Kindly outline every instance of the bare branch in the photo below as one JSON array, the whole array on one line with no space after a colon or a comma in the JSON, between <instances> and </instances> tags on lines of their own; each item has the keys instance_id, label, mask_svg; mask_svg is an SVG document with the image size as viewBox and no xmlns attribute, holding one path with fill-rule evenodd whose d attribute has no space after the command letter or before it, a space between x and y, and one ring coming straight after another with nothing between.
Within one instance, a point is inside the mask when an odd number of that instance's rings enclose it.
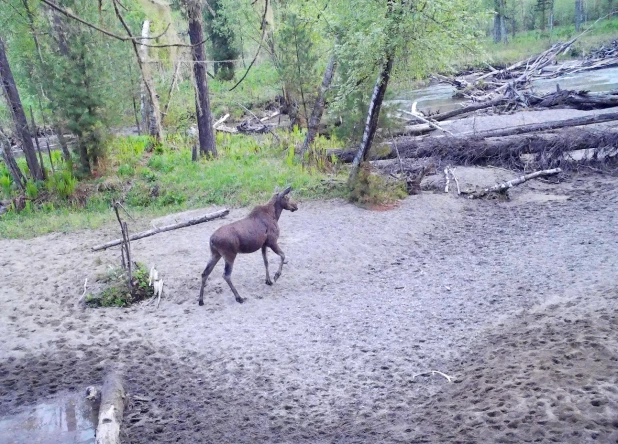
<instances>
[{"instance_id":1,"label":"bare branch","mask_svg":"<svg viewBox=\"0 0 618 444\"><path fill-rule=\"evenodd\" d=\"M149 47L156 48L179 47L186 47L191 48L205 43L209 39L206 39L198 44L194 45L190 45L178 43L174 44L160 44L155 45L147 44L142 42L145 38L139 37L124 37L103 28L99 27L60 7L48 0L40 0L40 1L69 18L77 21L110 37L120 41L131 41ZM171 25L169 23L165 30L160 35L146 38L153 39L159 38L165 34Z\"/></svg>"}]
</instances>

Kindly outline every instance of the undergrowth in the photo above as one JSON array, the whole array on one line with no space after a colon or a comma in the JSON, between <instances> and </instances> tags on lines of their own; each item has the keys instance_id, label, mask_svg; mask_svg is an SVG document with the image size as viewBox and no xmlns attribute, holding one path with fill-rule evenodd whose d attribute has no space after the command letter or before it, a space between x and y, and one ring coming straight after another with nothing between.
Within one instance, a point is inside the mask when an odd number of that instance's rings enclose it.
<instances>
[{"instance_id":1,"label":"undergrowth","mask_svg":"<svg viewBox=\"0 0 618 444\"><path fill-rule=\"evenodd\" d=\"M389 205L408 196L404 183L397 181L391 181L377 174L372 174L370 164L364 162L361 167L355 181L350 188L349 200L354 203L362 207L369 208L377 206Z\"/></svg>"},{"instance_id":2,"label":"undergrowth","mask_svg":"<svg viewBox=\"0 0 618 444\"><path fill-rule=\"evenodd\" d=\"M25 238L56 231L69 232L77 229L94 228L114 220L110 208L112 200L121 200L134 216L149 217L213 205L236 207L252 205L266 201L277 187L292 185L297 199L310 199L340 197L345 195L344 187L332 187L332 179L342 176L341 166L328 159L324 153L326 149L339 147L341 142L319 138L313 151L304 159L297 155L297 148L305 137L303 131L278 131L276 137L270 134L259 137L217 133L217 147L219 155L216 159L201 158L196 163L191 160L191 140L179 135L170 135L163 144L155 147L147 137L132 136L115 138L110 141L106 158L101 160L95 177L76 183L70 174L60 169L44 183L30 183L25 195L12 185L7 170L0 170L0 199L24 202L19 208L13 207L0 220L0 238Z\"/></svg>"},{"instance_id":3,"label":"undergrowth","mask_svg":"<svg viewBox=\"0 0 618 444\"><path fill-rule=\"evenodd\" d=\"M103 276L101 276L96 280L104 285L104 289L98 293L92 294L88 294L85 299L86 304L92 307L126 307L138 302L152 297L154 294L153 288L149 285L149 272L144 264L138 263L132 271L132 276L133 292L128 291L128 277L126 271L120 268L112 268Z\"/></svg>"}]
</instances>

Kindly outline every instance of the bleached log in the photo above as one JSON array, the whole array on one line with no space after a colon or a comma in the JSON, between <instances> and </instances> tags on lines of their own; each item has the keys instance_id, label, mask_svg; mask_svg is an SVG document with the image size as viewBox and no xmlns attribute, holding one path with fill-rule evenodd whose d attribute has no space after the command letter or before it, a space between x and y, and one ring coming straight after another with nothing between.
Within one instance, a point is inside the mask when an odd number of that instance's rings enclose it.
<instances>
[{"instance_id":1,"label":"bleached log","mask_svg":"<svg viewBox=\"0 0 618 444\"><path fill-rule=\"evenodd\" d=\"M129 240L136 240L155 235L163 232L170 231L206 222L225 216L230 213L228 209L224 209L198 218L162 227L155 228L150 230L134 234L129 237ZM92 247L92 251L97 251L102 250L121 244L124 240L118 239L98 246Z\"/></svg>"},{"instance_id":2,"label":"bleached log","mask_svg":"<svg viewBox=\"0 0 618 444\"><path fill-rule=\"evenodd\" d=\"M488 188L486 188L477 192L473 193L468 196L469 199L479 198L484 196L492 192L498 192L502 193L509 189L513 187L521 184L529 180L540 177L553 175L558 174L563 170L560 168L554 168L556 169L545 170L539 171L529 174L521 176L506 182L500 183Z\"/></svg>"},{"instance_id":3,"label":"bleached log","mask_svg":"<svg viewBox=\"0 0 618 444\"><path fill-rule=\"evenodd\" d=\"M101 401L99 409L99 415L95 443L98 444L120 444L120 427L122 422L125 404L125 393L120 375L115 372L111 372L105 379L101 392Z\"/></svg>"}]
</instances>

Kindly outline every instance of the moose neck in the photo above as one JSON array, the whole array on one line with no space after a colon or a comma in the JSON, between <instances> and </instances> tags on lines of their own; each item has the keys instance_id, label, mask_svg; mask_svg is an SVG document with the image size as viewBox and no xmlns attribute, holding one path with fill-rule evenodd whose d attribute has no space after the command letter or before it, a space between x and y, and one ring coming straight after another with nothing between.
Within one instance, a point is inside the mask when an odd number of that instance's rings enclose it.
<instances>
[{"instance_id":1,"label":"moose neck","mask_svg":"<svg viewBox=\"0 0 618 444\"><path fill-rule=\"evenodd\" d=\"M279 220L281 214L283 209L279 202L275 202L274 207L274 212L275 220Z\"/></svg>"}]
</instances>

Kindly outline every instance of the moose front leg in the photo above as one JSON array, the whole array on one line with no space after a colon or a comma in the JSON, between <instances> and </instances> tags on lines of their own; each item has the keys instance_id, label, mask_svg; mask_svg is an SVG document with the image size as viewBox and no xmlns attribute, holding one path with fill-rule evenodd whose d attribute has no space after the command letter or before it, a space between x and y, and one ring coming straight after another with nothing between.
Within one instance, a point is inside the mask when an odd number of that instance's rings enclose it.
<instances>
[{"instance_id":1,"label":"moose front leg","mask_svg":"<svg viewBox=\"0 0 618 444\"><path fill-rule=\"evenodd\" d=\"M267 255L267 247L265 244L262 248L262 254L264 262L266 276L265 283L268 285L272 286L273 284L269 274L269 265Z\"/></svg>"},{"instance_id":2,"label":"moose front leg","mask_svg":"<svg viewBox=\"0 0 618 444\"><path fill-rule=\"evenodd\" d=\"M280 249L278 245L276 243L270 246L270 248L278 255L279 255L281 260L278 271L276 272L274 276L274 280L275 282L278 280L282 273L282 269L285 262L285 256L284 252Z\"/></svg>"}]
</instances>

